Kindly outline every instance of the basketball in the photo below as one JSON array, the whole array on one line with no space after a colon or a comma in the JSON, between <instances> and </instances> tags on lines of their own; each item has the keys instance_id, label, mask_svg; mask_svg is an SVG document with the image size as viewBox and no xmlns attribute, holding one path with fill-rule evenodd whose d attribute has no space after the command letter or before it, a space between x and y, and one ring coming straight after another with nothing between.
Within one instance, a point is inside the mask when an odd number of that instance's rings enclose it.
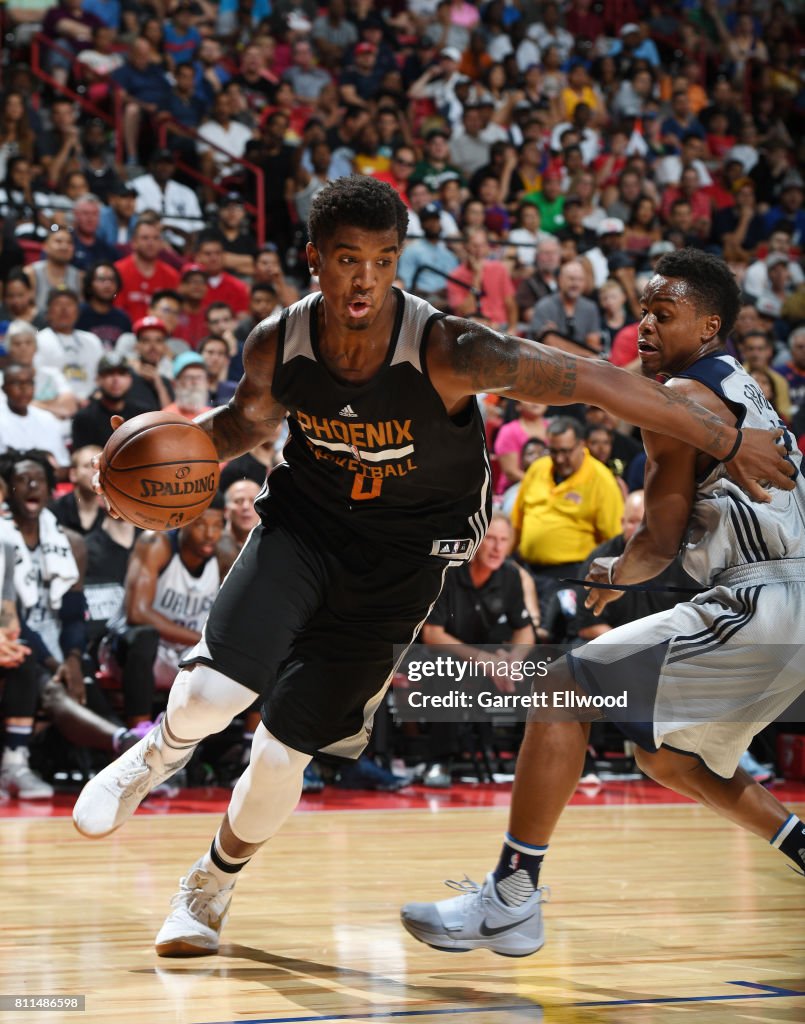
<instances>
[{"instance_id":1,"label":"basketball","mask_svg":"<svg viewBox=\"0 0 805 1024\"><path fill-rule=\"evenodd\" d=\"M149 412L132 418L120 426L108 441L100 458L100 481L110 505L124 519L143 529L162 531L187 525L204 512L217 492L220 473L217 453L209 435L196 424L177 416L160 412Z\"/></svg>"}]
</instances>

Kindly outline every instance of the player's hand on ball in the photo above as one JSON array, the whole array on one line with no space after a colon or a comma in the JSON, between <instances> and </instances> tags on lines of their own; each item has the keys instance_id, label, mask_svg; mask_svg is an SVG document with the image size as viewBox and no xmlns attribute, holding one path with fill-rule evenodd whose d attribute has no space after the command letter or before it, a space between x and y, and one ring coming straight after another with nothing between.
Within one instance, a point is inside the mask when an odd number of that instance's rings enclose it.
<instances>
[{"instance_id":1,"label":"player's hand on ball","mask_svg":"<svg viewBox=\"0 0 805 1024\"><path fill-rule=\"evenodd\" d=\"M92 480L92 486L96 493L102 497L107 513L113 518L120 519L120 516L111 505L107 496L102 487L100 477L100 453L92 457L91 463L95 471ZM111 425L114 431L124 422L124 418L113 414L110 418Z\"/></svg>"},{"instance_id":2,"label":"player's hand on ball","mask_svg":"<svg viewBox=\"0 0 805 1024\"><path fill-rule=\"evenodd\" d=\"M619 558L613 557L604 557L593 560L585 580L595 583L610 584L612 580L612 573ZM623 596L624 591L594 588L589 591L585 601L585 608L592 610L596 616L600 615L607 604L612 602Z\"/></svg>"}]
</instances>

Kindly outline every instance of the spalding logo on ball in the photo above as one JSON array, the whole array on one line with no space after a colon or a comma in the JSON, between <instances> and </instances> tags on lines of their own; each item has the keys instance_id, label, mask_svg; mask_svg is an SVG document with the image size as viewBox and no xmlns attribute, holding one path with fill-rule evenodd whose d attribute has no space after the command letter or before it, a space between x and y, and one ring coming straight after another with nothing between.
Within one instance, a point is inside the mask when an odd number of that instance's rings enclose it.
<instances>
[{"instance_id":1,"label":"spalding logo on ball","mask_svg":"<svg viewBox=\"0 0 805 1024\"><path fill-rule=\"evenodd\" d=\"M130 419L116 430L105 446L99 463L100 481L110 505L123 518L141 528L160 531L187 525L204 512L217 492L220 473L217 452L209 435L198 425L175 415L151 411Z\"/></svg>"}]
</instances>

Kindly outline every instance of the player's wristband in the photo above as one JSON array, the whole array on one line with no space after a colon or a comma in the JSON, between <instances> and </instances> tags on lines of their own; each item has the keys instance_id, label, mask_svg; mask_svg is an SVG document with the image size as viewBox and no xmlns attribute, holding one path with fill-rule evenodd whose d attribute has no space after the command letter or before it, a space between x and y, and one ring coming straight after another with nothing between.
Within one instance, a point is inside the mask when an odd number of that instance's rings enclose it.
<instances>
[{"instance_id":1,"label":"player's wristband","mask_svg":"<svg viewBox=\"0 0 805 1024\"><path fill-rule=\"evenodd\" d=\"M735 442L729 453L720 460L723 463L729 462L734 458L738 451L742 442L743 435L741 429L737 427L737 434Z\"/></svg>"}]
</instances>

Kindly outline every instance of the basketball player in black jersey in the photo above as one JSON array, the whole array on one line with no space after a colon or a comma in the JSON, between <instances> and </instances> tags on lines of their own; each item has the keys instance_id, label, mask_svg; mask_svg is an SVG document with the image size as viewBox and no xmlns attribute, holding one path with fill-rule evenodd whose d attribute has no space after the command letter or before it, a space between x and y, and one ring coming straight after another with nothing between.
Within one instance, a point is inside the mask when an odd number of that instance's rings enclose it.
<instances>
[{"instance_id":1,"label":"basketball player in black jersey","mask_svg":"<svg viewBox=\"0 0 805 1024\"><path fill-rule=\"evenodd\" d=\"M445 316L422 300L392 287L407 226L407 210L390 186L358 175L329 183L311 205L307 259L322 290L269 317L254 329L244 347L244 375L230 404L199 417L224 461L263 443L287 414L290 433L283 464L274 470L256 505L261 518L220 590L200 642L185 657L161 725L84 787L74 809L75 826L86 836L103 837L123 824L150 790L186 763L200 739L223 728L262 694L262 722L255 733L250 760L210 848L188 871L155 943L160 956L215 953L238 873L262 844L276 833L298 802L304 768L316 752L356 759L368 740L372 719L403 648L409 643L438 596L446 569L470 560L484 535L490 511L489 470L475 394L494 390L528 402L594 404L634 423L671 434L725 461L754 497L765 498L759 479L788 487L788 467L768 431L741 435L705 409L647 380L637 379L605 363L572 357L542 345L503 336L473 322Z\"/></svg>"}]
</instances>

